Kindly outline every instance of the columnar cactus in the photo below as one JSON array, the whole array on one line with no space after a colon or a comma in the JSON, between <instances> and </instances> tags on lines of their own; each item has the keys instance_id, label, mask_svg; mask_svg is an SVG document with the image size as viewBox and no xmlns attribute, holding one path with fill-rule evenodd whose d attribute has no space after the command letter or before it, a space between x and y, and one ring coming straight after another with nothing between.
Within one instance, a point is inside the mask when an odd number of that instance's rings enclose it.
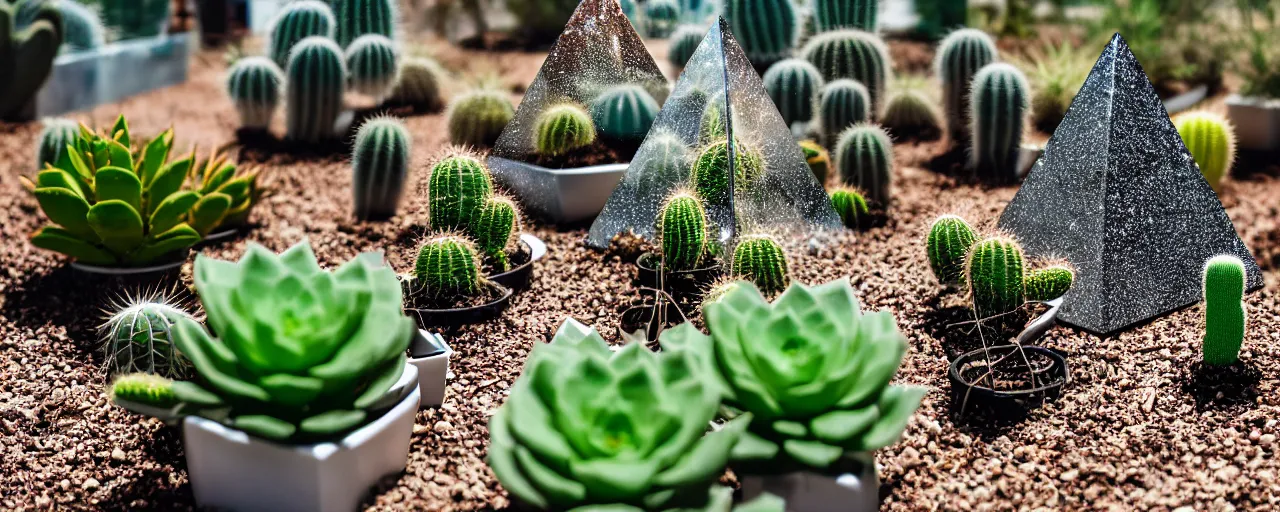
<instances>
[{"instance_id":1,"label":"columnar cactus","mask_svg":"<svg viewBox=\"0 0 1280 512\"><path fill-rule=\"evenodd\" d=\"M42 170L48 165L63 167L60 163L66 157L68 145L74 146L80 135L80 126L74 121L62 118L51 118L45 120L37 148L36 163L36 170ZM70 167L70 162L66 162L67 166Z\"/></svg>"},{"instance_id":2,"label":"columnar cactus","mask_svg":"<svg viewBox=\"0 0 1280 512\"><path fill-rule=\"evenodd\" d=\"M865 86L858 81L847 79L840 79L827 84L821 90L818 97L818 105L816 114L818 131L823 137L828 146L836 145L842 133L853 126L871 121L872 106L869 94Z\"/></svg>"},{"instance_id":3,"label":"columnar cactus","mask_svg":"<svg viewBox=\"0 0 1280 512\"><path fill-rule=\"evenodd\" d=\"M874 32L877 26L879 6L879 0L814 0L814 20L817 31L822 32L844 29L856 29L868 32Z\"/></svg>"},{"instance_id":4,"label":"columnar cactus","mask_svg":"<svg viewBox=\"0 0 1280 512\"><path fill-rule=\"evenodd\" d=\"M421 246L416 259L414 269L414 277L418 291L435 298L451 298L475 295L480 289L480 276L478 259L475 247L471 241L462 236L446 235L431 239Z\"/></svg>"},{"instance_id":5,"label":"columnar cactus","mask_svg":"<svg viewBox=\"0 0 1280 512\"><path fill-rule=\"evenodd\" d=\"M401 61L399 77L387 100L394 104L410 106L419 111L435 111L443 104L441 92L440 81L441 74L438 64L428 58L408 58Z\"/></svg>"},{"instance_id":6,"label":"columnar cactus","mask_svg":"<svg viewBox=\"0 0 1280 512\"><path fill-rule=\"evenodd\" d=\"M396 36L397 13L396 2L392 0L329 0L333 7L333 11L337 20L336 41L345 48L358 38L367 34L378 34L394 40Z\"/></svg>"},{"instance_id":7,"label":"columnar cactus","mask_svg":"<svg viewBox=\"0 0 1280 512\"><path fill-rule=\"evenodd\" d=\"M763 77L764 87L781 114L788 127L811 120L814 114L815 99L824 83L821 73L810 63L802 59L791 58L780 61L771 66Z\"/></svg>"},{"instance_id":8,"label":"columnar cactus","mask_svg":"<svg viewBox=\"0 0 1280 512\"><path fill-rule=\"evenodd\" d=\"M32 112L34 98L49 76L62 39L63 27L62 18L55 6L46 4L39 7L33 21L20 30L15 21L18 6L6 1L0 1L0 119L20 119L29 117Z\"/></svg>"},{"instance_id":9,"label":"columnar cactus","mask_svg":"<svg viewBox=\"0 0 1280 512\"><path fill-rule=\"evenodd\" d=\"M681 271L698 268L707 249L708 237L708 229L705 209L700 199L693 194L686 192L677 192L667 199L659 214L659 234L664 264L666 270Z\"/></svg>"},{"instance_id":10,"label":"columnar cactus","mask_svg":"<svg viewBox=\"0 0 1280 512\"><path fill-rule=\"evenodd\" d=\"M280 89L285 82L283 72L269 57L247 57L237 61L228 72L227 87L229 96L235 104L240 115L242 128L265 130L269 128L280 100Z\"/></svg>"},{"instance_id":11,"label":"columnar cactus","mask_svg":"<svg viewBox=\"0 0 1280 512\"><path fill-rule=\"evenodd\" d=\"M346 71L341 50L331 39L320 37L310 37L299 42L291 53L286 71L287 103L287 135L289 139L313 143L335 138L335 124L343 109L343 96L345 91Z\"/></svg>"},{"instance_id":12,"label":"columnar cactus","mask_svg":"<svg viewBox=\"0 0 1280 512\"><path fill-rule=\"evenodd\" d=\"M1065 265L1055 265L1045 268L1028 272L1024 284L1026 299L1033 302L1044 302L1056 299L1066 294L1074 282L1075 274L1071 268Z\"/></svg>"},{"instance_id":13,"label":"columnar cactus","mask_svg":"<svg viewBox=\"0 0 1280 512\"><path fill-rule=\"evenodd\" d=\"M933 272L942 285L958 285L965 282L968 253L978 240L977 232L961 217L954 215L943 215L934 221L927 236L926 245L928 257Z\"/></svg>"},{"instance_id":14,"label":"columnar cactus","mask_svg":"<svg viewBox=\"0 0 1280 512\"><path fill-rule=\"evenodd\" d=\"M804 140L799 143L808 165L819 184L825 186L828 180L829 172L831 165L831 159L828 151L816 142L811 140Z\"/></svg>"},{"instance_id":15,"label":"columnar cactus","mask_svg":"<svg viewBox=\"0 0 1280 512\"><path fill-rule=\"evenodd\" d=\"M306 38L316 36L332 39L335 34L337 22L329 5L320 0L298 0L286 4L273 23L268 42L268 54L279 67L287 66L290 54L296 44Z\"/></svg>"},{"instance_id":16,"label":"columnar cactus","mask_svg":"<svg viewBox=\"0 0 1280 512\"><path fill-rule=\"evenodd\" d=\"M681 15L681 6L674 0L649 0L645 5L645 17L646 33L648 37L661 39L669 37L679 22Z\"/></svg>"},{"instance_id":17,"label":"columnar cactus","mask_svg":"<svg viewBox=\"0 0 1280 512\"><path fill-rule=\"evenodd\" d=\"M829 82L844 78L856 80L866 87L872 104L871 117L875 118L884 100L886 85L892 64L885 43L876 35L856 30L840 30L821 34L812 38L801 51L801 54L821 71L825 80Z\"/></svg>"},{"instance_id":18,"label":"columnar cactus","mask_svg":"<svg viewBox=\"0 0 1280 512\"><path fill-rule=\"evenodd\" d=\"M800 27L797 9L791 0L724 0L723 5L724 14L743 49L754 66L758 69L766 69L775 62L789 57L798 38Z\"/></svg>"},{"instance_id":19,"label":"columnar cactus","mask_svg":"<svg viewBox=\"0 0 1280 512\"><path fill-rule=\"evenodd\" d=\"M683 69L705 37L706 30L700 26L692 25L682 25L676 29L669 39L669 49L668 58L671 64L677 69Z\"/></svg>"},{"instance_id":20,"label":"columnar cactus","mask_svg":"<svg viewBox=\"0 0 1280 512\"><path fill-rule=\"evenodd\" d=\"M365 122L357 132L352 156L354 208L354 216L359 220L385 219L395 215L407 175L412 145L408 130L401 121L393 117L378 117Z\"/></svg>"},{"instance_id":21,"label":"columnar cactus","mask_svg":"<svg viewBox=\"0 0 1280 512\"><path fill-rule=\"evenodd\" d=\"M492 196L485 201L474 220L469 225L467 230L477 242L477 247L494 265L499 271L504 272L510 269L510 262L506 250L513 240L513 236L519 223L517 209L512 199L500 196Z\"/></svg>"},{"instance_id":22,"label":"columnar cactus","mask_svg":"<svg viewBox=\"0 0 1280 512\"><path fill-rule=\"evenodd\" d=\"M379 34L367 34L357 38L348 46L345 54L350 86L357 92L380 99L396 85L398 69L398 52L392 40Z\"/></svg>"},{"instance_id":23,"label":"columnar cactus","mask_svg":"<svg viewBox=\"0 0 1280 512\"><path fill-rule=\"evenodd\" d=\"M939 114L931 99L926 96L923 92L914 90L905 90L891 93L880 119L880 124L897 135L908 137L912 136L925 137L931 137L942 132L942 124Z\"/></svg>"},{"instance_id":24,"label":"columnar cactus","mask_svg":"<svg viewBox=\"0 0 1280 512\"><path fill-rule=\"evenodd\" d=\"M981 241L971 248L967 260L966 270L969 288L974 309L979 319L989 319L1015 311L1025 303L1025 291L1024 284L1025 276L1024 257L1022 249L1016 241L1007 238L996 237Z\"/></svg>"},{"instance_id":25,"label":"columnar cactus","mask_svg":"<svg viewBox=\"0 0 1280 512\"><path fill-rule=\"evenodd\" d=\"M56 6L61 14L64 26L63 37L63 48L74 52L95 49L105 44L105 31L99 16L93 9L74 1L59 1Z\"/></svg>"},{"instance_id":26,"label":"columnar cactus","mask_svg":"<svg viewBox=\"0 0 1280 512\"><path fill-rule=\"evenodd\" d=\"M858 190L850 187L840 187L830 193L831 204L847 228L854 229L861 227L862 221L867 217L869 210L866 200Z\"/></svg>"},{"instance_id":27,"label":"columnar cactus","mask_svg":"<svg viewBox=\"0 0 1280 512\"><path fill-rule=\"evenodd\" d=\"M790 278L786 256L780 245L772 238L766 235L753 235L742 238L734 249L732 263L732 273L753 283L766 295L778 294L785 290L790 283Z\"/></svg>"},{"instance_id":28,"label":"columnar cactus","mask_svg":"<svg viewBox=\"0 0 1280 512\"><path fill-rule=\"evenodd\" d=\"M949 34L939 45L934 64L935 72L940 79L942 84L948 131L953 140L962 142L968 140L969 124L969 97L974 75L985 66L997 61L998 55L994 40L983 31L976 29L959 29Z\"/></svg>"},{"instance_id":29,"label":"columnar cactus","mask_svg":"<svg viewBox=\"0 0 1280 512\"><path fill-rule=\"evenodd\" d=\"M493 194L492 179L483 164L478 160L470 156L461 155L448 157L434 165L428 178L428 196L429 220L433 229L439 230L466 229L479 216L480 210Z\"/></svg>"},{"instance_id":30,"label":"columnar cactus","mask_svg":"<svg viewBox=\"0 0 1280 512\"><path fill-rule=\"evenodd\" d=\"M1203 344L1203 359L1205 363L1218 366L1234 364L1237 360L1246 330L1247 316L1242 298L1246 285L1246 273L1243 263L1236 257L1229 255L1222 255L1210 259L1205 266L1203 278L1203 291L1205 303L1205 334Z\"/></svg>"},{"instance_id":31,"label":"columnar cactus","mask_svg":"<svg viewBox=\"0 0 1280 512\"><path fill-rule=\"evenodd\" d=\"M880 127L870 124L861 124L845 131L840 137L835 154L835 159L841 182L864 191L868 200L881 206L888 206L890 198L894 155L892 142L887 133Z\"/></svg>"},{"instance_id":32,"label":"columnar cactus","mask_svg":"<svg viewBox=\"0 0 1280 512\"><path fill-rule=\"evenodd\" d=\"M107 373L111 375L139 372L171 378L181 378L187 375L188 365L173 343L173 333L178 319L191 317L188 313L172 305L159 301L143 299L124 305L111 315L101 328L101 334Z\"/></svg>"},{"instance_id":33,"label":"columnar cactus","mask_svg":"<svg viewBox=\"0 0 1280 512\"><path fill-rule=\"evenodd\" d=\"M453 144L463 146L488 147L495 143L509 122L514 118L515 110L508 96L500 91L485 89L477 89L459 96L451 104L447 114L450 139Z\"/></svg>"},{"instance_id":34,"label":"columnar cactus","mask_svg":"<svg viewBox=\"0 0 1280 512\"><path fill-rule=\"evenodd\" d=\"M624 141L641 141L648 133L661 107L655 99L641 85L625 84L610 88L601 93L591 104L591 113L595 127L601 136L608 139Z\"/></svg>"},{"instance_id":35,"label":"columnar cactus","mask_svg":"<svg viewBox=\"0 0 1280 512\"><path fill-rule=\"evenodd\" d=\"M694 190L704 201L720 204L727 199L729 192L729 144L727 140L709 146L702 151L696 160L691 171ZM742 190L764 174L765 170L763 158L757 151L739 141L735 146L734 156L734 190Z\"/></svg>"},{"instance_id":36,"label":"columnar cactus","mask_svg":"<svg viewBox=\"0 0 1280 512\"><path fill-rule=\"evenodd\" d=\"M1174 122L1185 145L1190 152L1205 178L1215 191L1221 192L1222 179L1228 174L1236 155L1236 139L1233 126L1224 117L1208 112L1194 112L1180 115Z\"/></svg>"},{"instance_id":37,"label":"columnar cactus","mask_svg":"<svg viewBox=\"0 0 1280 512\"><path fill-rule=\"evenodd\" d=\"M569 103L551 106L537 118L535 132L534 149L537 154L547 156L560 156L594 143L596 139L596 130L591 117L582 107Z\"/></svg>"},{"instance_id":38,"label":"columnar cactus","mask_svg":"<svg viewBox=\"0 0 1280 512\"><path fill-rule=\"evenodd\" d=\"M971 164L983 182L997 184L1016 183L1019 173L1018 164L1030 93L1025 76L1015 67L1009 64L997 63L986 66L975 76L971 95L972 121Z\"/></svg>"}]
</instances>

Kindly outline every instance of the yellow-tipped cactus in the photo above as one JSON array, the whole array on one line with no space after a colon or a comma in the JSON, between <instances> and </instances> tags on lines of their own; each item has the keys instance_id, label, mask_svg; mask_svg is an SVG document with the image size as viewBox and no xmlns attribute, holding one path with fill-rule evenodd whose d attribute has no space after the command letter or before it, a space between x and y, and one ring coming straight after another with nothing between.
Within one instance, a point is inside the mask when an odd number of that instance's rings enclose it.
<instances>
[{"instance_id":1,"label":"yellow-tipped cactus","mask_svg":"<svg viewBox=\"0 0 1280 512\"><path fill-rule=\"evenodd\" d=\"M1236 138L1233 126L1224 117L1208 112L1192 112L1178 117L1175 121L1175 125L1184 143L1194 158L1204 177L1215 191L1220 192L1223 178L1228 174L1236 156Z\"/></svg>"}]
</instances>

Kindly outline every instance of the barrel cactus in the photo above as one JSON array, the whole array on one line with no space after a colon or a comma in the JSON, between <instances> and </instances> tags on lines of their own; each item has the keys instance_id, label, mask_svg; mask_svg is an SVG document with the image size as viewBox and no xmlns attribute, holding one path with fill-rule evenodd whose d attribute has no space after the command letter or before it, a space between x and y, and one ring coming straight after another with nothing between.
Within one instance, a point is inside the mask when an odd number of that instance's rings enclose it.
<instances>
[{"instance_id":1,"label":"barrel cactus","mask_svg":"<svg viewBox=\"0 0 1280 512\"><path fill-rule=\"evenodd\" d=\"M978 240L977 232L961 217L954 215L943 215L932 223L926 241L927 256L932 269L939 282L945 285L958 285L965 282L968 253Z\"/></svg>"},{"instance_id":2,"label":"barrel cactus","mask_svg":"<svg viewBox=\"0 0 1280 512\"><path fill-rule=\"evenodd\" d=\"M983 68L974 78L971 100L972 118L970 163L981 181L993 184L1005 184L1014 183L1018 180L1019 172L1018 164L1030 93L1025 76L1015 67L1009 64L995 63Z\"/></svg>"},{"instance_id":3,"label":"barrel cactus","mask_svg":"<svg viewBox=\"0 0 1280 512\"><path fill-rule=\"evenodd\" d=\"M817 131L823 136L827 146L835 146L844 131L858 124L871 122L872 105L867 88L858 81L847 79L840 79L827 84L819 92L816 115Z\"/></svg>"},{"instance_id":4,"label":"barrel cactus","mask_svg":"<svg viewBox=\"0 0 1280 512\"><path fill-rule=\"evenodd\" d=\"M681 8L677 0L649 0L645 5L645 14L644 18L646 29L646 36L654 38L663 39L669 37L678 25L681 15Z\"/></svg>"},{"instance_id":5,"label":"barrel cactus","mask_svg":"<svg viewBox=\"0 0 1280 512\"><path fill-rule=\"evenodd\" d=\"M806 162L818 183L825 187L828 180L831 163L831 159L828 151L816 142L812 140L804 140L799 143L806 160Z\"/></svg>"},{"instance_id":6,"label":"barrel cactus","mask_svg":"<svg viewBox=\"0 0 1280 512\"><path fill-rule=\"evenodd\" d=\"M814 115L815 99L824 82L820 72L810 63L802 59L791 58L780 61L772 65L762 78L766 91L777 107L788 127L810 121Z\"/></svg>"},{"instance_id":7,"label":"barrel cactus","mask_svg":"<svg viewBox=\"0 0 1280 512\"><path fill-rule=\"evenodd\" d=\"M590 115L580 106L570 103L551 106L537 117L535 132L534 149L537 154L547 156L561 156L594 143L596 139L596 129Z\"/></svg>"},{"instance_id":8,"label":"barrel cactus","mask_svg":"<svg viewBox=\"0 0 1280 512\"><path fill-rule=\"evenodd\" d=\"M667 199L659 214L659 237L665 270L682 271L698 268L702 261L707 249L708 239L708 229L705 209L700 199L693 194L686 192L677 192Z\"/></svg>"},{"instance_id":9,"label":"barrel cactus","mask_svg":"<svg viewBox=\"0 0 1280 512\"><path fill-rule=\"evenodd\" d=\"M821 34L810 39L801 51L802 56L821 70L824 79L830 82L841 79L850 79L858 81L866 87L871 104L871 117L876 118L886 95L886 86L891 70L891 62L885 43L876 35L856 30L839 30Z\"/></svg>"},{"instance_id":10,"label":"barrel cactus","mask_svg":"<svg viewBox=\"0 0 1280 512\"><path fill-rule=\"evenodd\" d=\"M1210 259L1205 266L1203 274L1203 292L1205 304L1205 334L1203 344L1203 359L1206 364L1221 366L1233 364L1237 361L1246 330L1247 316L1242 298L1246 287L1246 272L1243 263L1236 257L1229 255L1222 255Z\"/></svg>"},{"instance_id":11,"label":"barrel cactus","mask_svg":"<svg viewBox=\"0 0 1280 512\"><path fill-rule=\"evenodd\" d=\"M398 14L395 0L328 0L333 7L333 11L337 20L336 40L342 47L348 47L359 37L370 34L381 35L394 40L396 36L397 18Z\"/></svg>"},{"instance_id":12,"label":"barrel cactus","mask_svg":"<svg viewBox=\"0 0 1280 512\"><path fill-rule=\"evenodd\" d=\"M927 140L938 136L942 130L942 122L935 106L931 99L924 92L917 90L904 90L891 93L888 99L884 110L880 118L880 124L897 136L904 137L912 137Z\"/></svg>"},{"instance_id":13,"label":"barrel cactus","mask_svg":"<svg viewBox=\"0 0 1280 512\"><path fill-rule=\"evenodd\" d=\"M1048 267L1028 272L1024 284L1026 300L1036 302L1045 302L1059 298L1066 294L1074 282L1075 274L1071 267L1064 265L1053 265Z\"/></svg>"},{"instance_id":14,"label":"barrel cactus","mask_svg":"<svg viewBox=\"0 0 1280 512\"><path fill-rule=\"evenodd\" d=\"M449 137L452 143L461 146L490 147L495 143L516 113L508 96L500 91L488 89L477 89L461 95L452 102L447 113Z\"/></svg>"},{"instance_id":15,"label":"barrel cactus","mask_svg":"<svg viewBox=\"0 0 1280 512\"><path fill-rule=\"evenodd\" d=\"M330 39L322 37L310 37L298 42L291 53L286 70L286 89L287 137L292 140L310 143L316 143L337 138L336 123L342 111L346 80L346 69L341 49Z\"/></svg>"},{"instance_id":16,"label":"barrel cactus","mask_svg":"<svg viewBox=\"0 0 1280 512\"><path fill-rule=\"evenodd\" d=\"M429 297L441 299L472 296L480 291L481 283L477 252L473 243L463 236L445 235L433 238L424 243L419 250L416 259L413 274L416 288L414 293L424 293Z\"/></svg>"},{"instance_id":17,"label":"barrel cactus","mask_svg":"<svg viewBox=\"0 0 1280 512\"><path fill-rule=\"evenodd\" d=\"M361 220L385 219L395 215L407 175L412 148L411 138L407 129L401 121L393 117L378 117L365 122L359 129L356 136L352 155L354 216Z\"/></svg>"},{"instance_id":18,"label":"barrel cactus","mask_svg":"<svg viewBox=\"0 0 1280 512\"><path fill-rule=\"evenodd\" d=\"M1215 191L1220 192L1223 178L1228 174L1236 155L1236 138L1233 126L1224 117L1208 112L1193 112L1179 116L1175 121L1176 127L1185 145L1192 155L1202 174Z\"/></svg>"},{"instance_id":19,"label":"barrel cactus","mask_svg":"<svg viewBox=\"0 0 1280 512\"><path fill-rule=\"evenodd\" d=\"M177 320L191 317L187 312L156 297L132 299L128 303L114 305L113 312L101 328L101 336L107 373L113 375L140 372L171 378L182 378L187 375L188 363L174 345L174 332Z\"/></svg>"},{"instance_id":20,"label":"barrel cactus","mask_svg":"<svg viewBox=\"0 0 1280 512\"><path fill-rule=\"evenodd\" d=\"M591 103L591 115L599 135L607 139L623 141L642 141L648 133L662 106L641 86L630 84L623 84L606 89Z\"/></svg>"},{"instance_id":21,"label":"barrel cactus","mask_svg":"<svg viewBox=\"0 0 1280 512\"><path fill-rule=\"evenodd\" d=\"M504 272L510 269L510 262L507 252L519 223L518 211L513 201L507 197L493 196L487 199L475 217L467 227L467 231L476 242L478 250L491 261L497 270Z\"/></svg>"},{"instance_id":22,"label":"barrel cactus","mask_svg":"<svg viewBox=\"0 0 1280 512\"><path fill-rule=\"evenodd\" d=\"M16 19L18 10L24 2L0 1L0 119L25 120L31 117L34 112L34 98L52 72L54 60L61 44L64 27L60 13L54 5L44 4L38 6L31 22L24 27L19 27Z\"/></svg>"},{"instance_id":23,"label":"barrel cactus","mask_svg":"<svg viewBox=\"0 0 1280 512\"><path fill-rule=\"evenodd\" d=\"M833 208L840 217L842 222L848 229L859 229L869 214L869 209L866 201L862 194L857 189L850 187L840 187L830 192L830 198Z\"/></svg>"},{"instance_id":24,"label":"barrel cactus","mask_svg":"<svg viewBox=\"0 0 1280 512\"><path fill-rule=\"evenodd\" d=\"M791 283L787 259L782 247L771 237L766 235L751 235L742 238L734 248L732 260L732 273L755 284L765 295L774 295L782 292Z\"/></svg>"},{"instance_id":25,"label":"barrel cactus","mask_svg":"<svg viewBox=\"0 0 1280 512\"><path fill-rule=\"evenodd\" d=\"M264 57L247 57L237 61L228 72L227 87L228 93L240 114L242 128L265 130L269 128L280 100L280 89L284 83L283 71L271 59Z\"/></svg>"},{"instance_id":26,"label":"barrel cactus","mask_svg":"<svg viewBox=\"0 0 1280 512\"><path fill-rule=\"evenodd\" d=\"M329 5L321 0L296 0L285 5L274 21L268 39L268 55L280 67L287 66L290 54L295 46L304 39L315 36L332 39L335 33L337 22Z\"/></svg>"},{"instance_id":27,"label":"barrel cactus","mask_svg":"<svg viewBox=\"0 0 1280 512\"><path fill-rule=\"evenodd\" d=\"M835 159L841 183L863 190L868 200L882 206L888 206L890 198L894 156L892 141L886 132L880 127L870 124L861 124L847 130L840 136L835 153Z\"/></svg>"},{"instance_id":28,"label":"barrel cactus","mask_svg":"<svg viewBox=\"0 0 1280 512\"><path fill-rule=\"evenodd\" d=\"M774 63L789 57L798 38L800 29L799 21L800 16L791 0L724 0L723 5L724 15L747 56L755 67L761 70L766 69Z\"/></svg>"},{"instance_id":29,"label":"barrel cactus","mask_svg":"<svg viewBox=\"0 0 1280 512\"><path fill-rule=\"evenodd\" d=\"M984 67L998 60L998 55L994 40L983 31L976 29L960 29L951 33L939 44L934 64L935 72L942 84L948 131L953 140L963 142L969 138L969 97L974 76Z\"/></svg>"},{"instance_id":30,"label":"barrel cactus","mask_svg":"<svg viewBox=\"0 0 1280 512\"><path fill-rule=\"evenodd\" d=\"M80 126L74 121L62 118L52 118L44 120L39 142L37 146L36 169L43 170L47 165L57 167L70 167L70 161L63 161L67 158L67 148L70 144L72 147L80 136Z\"/></svg>"},{"instance_id":31,"label":"barrel cactus","mask_svg":"<svg viewBox=\"0 0 1280 512\"><path fill-rule=\"evenodd\" d=\"M440 84L442 73L437 63L427 58L415 57L402 60L398 80L388 96L388 102L394 104L408 106L419 112L432 112L440 108L443 102Z\"/></svg>"},{"instance_id":32,"label":"barrel cactus","mask_svg":"<svg viewBox=\"0 0 1280 512\"><path fill-rule=\"evenodd\" d=\"M668 60L677 69L683 69L702 42L706 33L704 28L694 25L682 25L676 29L669 39Z\"/></svg>"},{"instance_id":33,"label":"barrel cactus","mask_svg":"<svg viewBox=\"0 0 1280 512\"><path fill-rule=\"evenodd\" d=\"M710 145L703 149L694 163L691 172L694 191L705 201L720 204L728 198L730 178L729 173L729 144L727 140ZM747 145L740 142L735 145L734 158L734 190L742 190L764 175L765 169L763 158L759 152Z\"/></svg>"},{"instance_id":34,"label":"barrel cactus","mask_svg":"<svg viewBox=\"0 0 1280 512\"><path fill-rule=\"evenodd\" d=\"M57 8L61 14L64 27L62 48L66 51L75 52L96 49L105 44L105 31L101 19L94 10L78 2L66 0L56 2Z\"/></svg>"},{"instance_id":35,"label":"barrel cactus","mask_svg":"<svg viewBox=\"0 0 1280 512\"><path fill-rule=\"evenodd\" d=\"M820 32L824 32L843 29L855 29L870 32L876 31L879 11L879 0L814 0L813 4L815 28Z\"/></svg>"},{"instance_id":36,"label":"barrel cactus","mask_svg":"<svg viewBox=\"0 0 1280 512\"><path fill-rule=\"evenodd\" d=\"M1026 276L1023 250L1017 242L1009 238L995 237L980 241L971 248L967 260L966 270L968 286L974 310L979 319L992 319L1017 310L1025 303L1025 294L1024 281Z\"/></svg>"},{"instance_id":37,"label":"barrel cactus","mask_svg":"<svg viewBox=\"0 0 1280 512\"><path fill-rule=\"evenodd\" d=\"M433 166L428 177L427 191L430 223L433 229L440 230L465 229L478 217L480 210L493 194L493 183L488 171L480 161L473 157L465 155L455 155L444 158Z\"/></svg>"},{"instance_id":38,"label":"barrel cactus","mask_svg":"<svg viewBox=\"0 0 1280 512\"><path fill-rule=\"evenodd\" d=\"M356 92L380 99L391 91L397 82L399 67L399 56L394 42L387 37L377 34L367 34L357 38L347 47L345 55L350 86Z\"/></svg>"}]
</instances>

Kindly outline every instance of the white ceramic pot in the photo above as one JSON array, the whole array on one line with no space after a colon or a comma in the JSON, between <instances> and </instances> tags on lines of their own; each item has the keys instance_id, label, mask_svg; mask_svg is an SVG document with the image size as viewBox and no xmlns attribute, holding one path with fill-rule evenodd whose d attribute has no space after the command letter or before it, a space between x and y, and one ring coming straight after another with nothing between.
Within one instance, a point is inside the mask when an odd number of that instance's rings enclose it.
<instances>
[{"instance_id":1,"label":"white ceramic pot","mask_svg":"<svg viewBox=\"0 0 1280 512\"><path fill-rule=\"evenodd\" d=\"M442 406L449 375L449 364L453 351L439 334L420 329L421 338L413 340L410 350L409 363L417 368L419 390L421 395L420 408L424 409Z\"/></svg>"},{"instance_id":2,"label":"white ceramic pot","mask_svg":"<svg viewBox=\"0 0 1280 512\"><path fill-rule=\"evenodd\" d=\"M211 420L192 416L184 419L183 430L188 472L197 505L202 508L222 509L240 512L349 512L356 509L371 486L384 476L402 471L406 467L411 435L421 393L415 387L407 396L381 417L337 441L307 445L283 445L256 438ZM408 365L396 387L410 385L417 377L416 366Z\"/></svg>"},{"instance_id":3,"label":"white ceramic pot","mask_svg":"<svg viewBox=\"0 0 1280 512\"><path fill-rule=\"evenodd\" d=\"M1244 150L1271 151L1280 150L1280 100L1270 100L1261 98L1245 97L1234 94L1226 98L1227 116L1235 128L1239 147Z\"/></svg>"},{"instance_id":4,"label":"white ceramic pot","mask_svg":"<svg viewBox=\"0 0 1280 512\"><path fill-rule=\"evenodd\" d=\"M834 477L808 472L799 472L767 476L749 476L740 478L744 502L749 502L767 491L785 500L787 512L870 512L879 510L879 480L871 454L863 454L858 457L864 461L860 474L846 473Z\"/></svg>"},{"instance_id":5,"label":"white ceramic pot","mask_svg":"<svg viewBox=\"0 0 1280 512\"><path fill-rule=\"evenodd\" d=\"M628 169L629 164L616 164L567 169L551 169L527 163L491 156L487 162L496 180L515 194L526 207L558 224L571 224L583 222L593 219L601 212L608 199Z\"/></svg>"}]
</instances>

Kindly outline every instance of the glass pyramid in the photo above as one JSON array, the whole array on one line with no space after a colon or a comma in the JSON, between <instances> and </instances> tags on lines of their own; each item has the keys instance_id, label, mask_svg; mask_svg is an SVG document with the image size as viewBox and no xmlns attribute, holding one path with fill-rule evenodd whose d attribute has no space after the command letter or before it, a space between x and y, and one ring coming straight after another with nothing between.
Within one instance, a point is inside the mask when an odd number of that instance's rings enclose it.
<instances>
[{"instance_id":1,"label":"glass pyramid","mask_svg":"<svg viewBox=\"0 0 1280 512\"><path fill-rule=\"evenodd\" d=\"M626 231L652 240L660 206L673 191L684 189L695 191L704 199L709 223L713 225L713 236L723 245L728 245L740 234L765 232L780 235L839 228L839 218L831 208L828 196L807 166L802 152L752 66L723 19L712 28L693 55L671 95L621 181L590 229L588 244L600 248L606 247L615 236Z\"/></svg>"}]
</instances>

